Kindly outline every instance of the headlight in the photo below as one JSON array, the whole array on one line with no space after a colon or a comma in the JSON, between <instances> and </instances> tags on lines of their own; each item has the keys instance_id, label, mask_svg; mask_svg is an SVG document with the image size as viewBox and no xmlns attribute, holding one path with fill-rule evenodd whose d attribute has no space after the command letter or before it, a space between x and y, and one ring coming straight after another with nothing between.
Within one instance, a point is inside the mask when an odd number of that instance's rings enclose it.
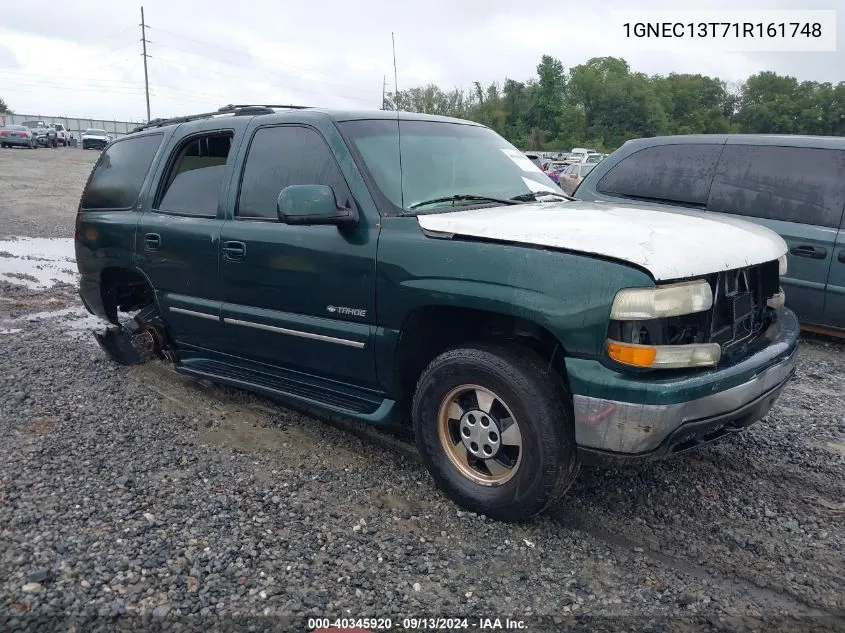
<instances>
[{"instance_id":1,"label":"headlight","mask_svg":"<svg viewBox=\"0 0 845 633\"><path fill-rule=\"evenodd\" d=\"M618 321L646 320L687 314L709 310L713 303L712 289L706 280L669 284L652 288L640 288L624 289L618 292L613 303L610 318Z\"/></svg>"},{"instance_id":2,"label":"headlight","mask_svg":"<svg viewBox=\"0 0 845 633\"><path fill-rule=\"evenodd\" d=\"M785 254L778 258L779 272L779 276L783 277L787 274L788 268L787 255Z\"/></svg>"},{"instance_id":3,"label":"headlight","mask_svg":"<svg viewBox=\"0 0 845 633\"><path fill-rule=\"evenodd\" d=\"M689 368L711 366L715 365L719 362L721 355L721 346L716 343L710 343L679 345L653 346L624 343L607 340L607 352L610 357L619 363L644 368Z\"/></svg>"}]
</instances>

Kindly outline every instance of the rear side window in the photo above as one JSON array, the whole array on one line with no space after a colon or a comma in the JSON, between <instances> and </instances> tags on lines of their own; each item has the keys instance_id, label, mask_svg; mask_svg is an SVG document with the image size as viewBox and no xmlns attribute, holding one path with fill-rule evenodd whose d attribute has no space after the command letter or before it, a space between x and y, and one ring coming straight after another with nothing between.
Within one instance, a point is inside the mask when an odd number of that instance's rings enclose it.
<instances>
[{"instance_id":1,"label":"rear side window","mask_svg":"<svg viewBox=\"0 0 845 633\"><path fill-rule=\"evenodd\" d=\"M277 200L281 189L291 185L330 185L333 189L340 206L353 203L347 185L333 154L320 134L309 128L298 126L282 126L260 129L255 133L250 146L243 173L237 212L238 218L257 219L277 219Z\"/></svg>"},{"instance_id":2,"label":"rear side window","mask_svg":"<svg viewBox=\"0 0 845 633\"><path fill-rule=\"evenodd\" d=\"M158 211L172 214L208 217L216 217L222 183L233 136L232 132L216 133L193 137L178 147L170 161L168 172L164 180L164 186L154 207Z\"/></svg>"},{"instance_id":3,"label":"rear side window","mask_svg":"<svg viewBox=\"0 0 845 633\"><path fill-rule=\"evenodd\" d=\"M111 145L101 156L94 168L82 197L80 208L84 210L109 209L129 209L135 204L154 157L162 141L163 135L155 134L121 140Z\"/></svg>"},{"instance_id":4,"label":"rear side window","mask_svg":"<svg viewBox=\"0 0 845 633\"><path fill-rule=\"evenodd\" d=\"M596 191L605 194L645 199L661 200L702 206L706 204L711 181L723 146L718 144L677 144L648 147L628 156L608 171L597 184Z\"/></svg>"},{"instance_id":5,"label":"rear side window","mask_svg":"<svg viewBox=\"0 0 845 633\"><path fill-rule=\"evenodd\" d=\"M727 145L714 178L708 205L709 210L748 216L835 228L839 227L845 205L845 151L813 148L739 145Z\"/></svg>"}]
</instances>

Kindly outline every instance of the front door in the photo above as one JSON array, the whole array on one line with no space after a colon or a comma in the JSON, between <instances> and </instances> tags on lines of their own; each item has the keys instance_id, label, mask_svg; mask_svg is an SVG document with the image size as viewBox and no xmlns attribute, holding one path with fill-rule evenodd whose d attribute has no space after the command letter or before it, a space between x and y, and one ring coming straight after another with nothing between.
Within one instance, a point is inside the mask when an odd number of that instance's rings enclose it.
<instances>
[{"instance_id":1,"label":"front door","mask_svg":"<svg viewBox=\"0 0 845 633\"><path fill-rule=\"evenodd\" d=\"M373 333L375 321L375 271L378 224L361 212L357 226L343 229L333 226L291 226L278 221L276 200L282 188L296 184L324 184L332 186L340 204L357 205L334 157L322 135L311 127L292 125L258 127L249 143L233 218L226 221L221 232L219 257L220 287L225 334L225 352L253 361L363 386L376 385Z\"/></svg>"}]
</instances>

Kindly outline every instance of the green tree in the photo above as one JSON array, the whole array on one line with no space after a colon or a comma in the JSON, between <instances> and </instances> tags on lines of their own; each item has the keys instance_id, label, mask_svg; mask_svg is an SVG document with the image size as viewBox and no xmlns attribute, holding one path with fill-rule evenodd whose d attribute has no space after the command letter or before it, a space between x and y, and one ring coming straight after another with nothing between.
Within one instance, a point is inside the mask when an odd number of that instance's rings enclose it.
<instances>
[{"instance_id":1,"label":"green tree","mask_svg":"<svg viewBox=\"0 0 845 633\"><path fill-rule=\"evenodd\" d=\"M560 150L582 145L610 151L631 138L666 134L726 133L730 132L808 134L845 136L845 83L800 82L795 78L768 72L758 73L741 82L726 83L718 78L695 74L646 75L632 71L624 58L598 57L566 70L560 60L544 54L537 66L537 76L523 81L506 78L503 84L474 82L469 90L455 89L447 92L434 85L408 89L385 99L385 108L392 109L397 103L400 109L466 118L488 125L520 148Z\"/></svg>"},{"instance_id":2,"label":"green tree","mask_svg":"<svg viewBox=\"0 0 845 633\"><path fill-rule=\"evenodd\" d=\"M780 76L770 70L750 76L746 81L741 94L736 118L744 132L755 133L792 134L800 132L797 125L799 117L799 107L802 92L795 77Z\"/></svg>"},{"instance_id":3,"label":"green tree","mask_svg":"<svg viewBox=\"0 0 845 633\"><path fill-rule=\"evenodd\" d=\"M557 120L563 110L564 100L564 92L566 81L564 68L561 61L547 55L543 55L537 67L538 77L535 106L536 110L535 123L539 128L549 131L553 139L557 132Z\"/></svg>"},{"instance_id":4,"label":"green tree","mask_svg":"<svg viewBox=\"0 0 845 633\"><path fill-rule=\"evenodd\" d=\"M6 103L1 97L0 100L0 114L11 114L12 112L11 110Z\"/></svg>"},{"instance_id":5,"label":"green tree","mask_svg":"<svg viewBox=\"0 0 845 633\"><path fill-rule=\"evenodd\" d=\"M711 133L724 133L730 130L730 122L725 113L729 106L728 101L729 97L726 86L723 81L702 75L678 74L673 73L665 77L655 77L653 81L656 92L669 119L668 123L669 133L676 134Z\"/></svg>"}]
</instances>

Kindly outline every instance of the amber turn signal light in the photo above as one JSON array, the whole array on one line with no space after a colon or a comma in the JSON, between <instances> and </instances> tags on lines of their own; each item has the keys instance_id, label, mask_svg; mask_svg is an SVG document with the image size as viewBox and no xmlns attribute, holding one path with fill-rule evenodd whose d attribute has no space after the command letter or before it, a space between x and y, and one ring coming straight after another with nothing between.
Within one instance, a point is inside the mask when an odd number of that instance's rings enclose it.
<instances>
[{"instance_id":1,"label":"amber turn signal light","mask_svg":"<svg viewBox=\"0 0 845 633\"><path fill-rule=\"evenodd\" d=\"M608 341L607 351L609 356L616 361L624 364L642 367L651 367L654 361L657 353L656 347L627 344L613 341Z\"/></svg>"}]
</instances>

